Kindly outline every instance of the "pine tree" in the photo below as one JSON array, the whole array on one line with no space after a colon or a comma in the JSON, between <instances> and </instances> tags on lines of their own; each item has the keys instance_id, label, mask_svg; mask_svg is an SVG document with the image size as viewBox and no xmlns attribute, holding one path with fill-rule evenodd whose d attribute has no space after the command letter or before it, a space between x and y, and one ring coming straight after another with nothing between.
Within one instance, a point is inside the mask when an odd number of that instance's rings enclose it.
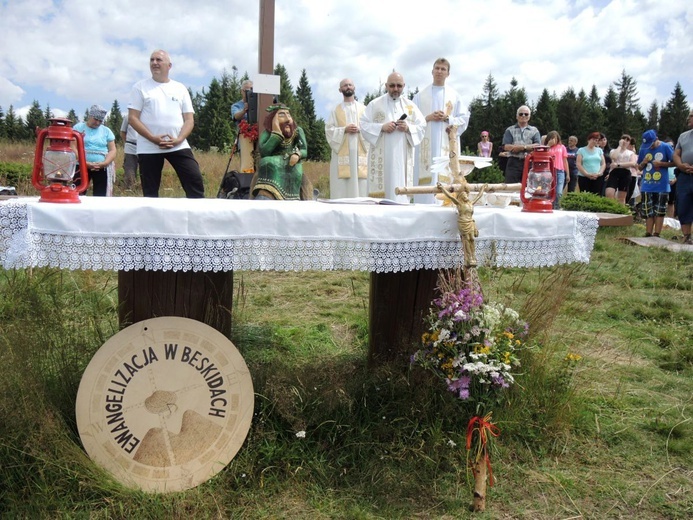
<instances>
[{"instance_id":1,"label":"pine tree","mask_svg":"<svg viewBox=\"0 0 693 520\"><path fill-rule=\"evenodd\" d=\"M199 115L204 105L204 95L199 93L193 94L192 90L188 88L193 107L194 115L194 125L193 132L188 136L187 141L192 148L200 148L199 144L200 140L199 137L202 131L202 127L200 125Z\"/></svg>"},{"instance_id":2,"label":"pine tree","mask_svg":"<svg viewBox=\"0 0 693 520\"><path fill-rule=\"evenodd\" d=\"M315 106L312 94L312 90L308 81L306 70L303 68L299 81L295 96L298 103L301 106L304 118L299 124L303 129L306 135L308 150L308 160L323 161L329 160L329 149L324 130L324 121L322 121L322 125L318 124L315 113Z\"/></svg>"},{"instance_id":3,"label":"pine tree","mask_svg":"<svg viewBox=\"0 0 693 520\"><path fill-rule=\"evenodd\" d=\"M468 106L470 117L468 129L461 135L461 150L469 149L471 153L476 154L480 133L485 130L489 132L491 141L494 143L493 154L495 156L502 151L502 140L505 129L509 126L509 122L503 119L499 109L501 102L498 89L493 76L489 74L484 83L482 95L473 99Z\"/></svg>"},{"instance_id":4,"label":"pine tree","mask_svg":"<svg viewBox=\"0 0 693 520\"><path fill-rule=\"evenodd\" d=\"M116 142L121 142L120 133L120 129L122 124L123 118L119 104L117 98L113 103L109 113L104 122L105 125L112 130L116 138Z\"/></svg>"},{"instance_id":5,"label":"pine tree","mask_svg":"<svg viewBox=\"0 0 693 520\"><path fill-rule=\"evenodd\" d=\"M546 135L550 131L557 131L562 134L558 121L557 112L557 100L555 94L551 95L545 87L542 92L534 110L532 116L532 124L539 129L542 135Z\"/></svg>"},{"instance_id":6,"label":"pine tree","mask_svg":"<svg viewBox=\"0 0 693 520\"><path fill-rule=\"evenodd\" d=\"M609 145L615 149L617 141L624 132L627 132L626 127L626 119L625 114L620 110L618 96L613 86L609 86L603 102L605 121L604 132L609 140Z\"/></svg>"},{"instance_id":7,"label":"pine tree","mask_svg":"<svg viewBox=\"0 0 693 520\"><path fill-rule=\"evenodd\" d=\"M47 123L38 101L34 100L28 112L27 111L26 121L24 126L24 130L20 139L25 139L29 140L34 138L36 134L36 128L42 129L46 127Z\"/></svg>"},{"instance_id":8,"label":"pine tree","mask_svg":"<svg viewBox=\"0 0 693 520\"><path fill-rule=\"evenodd\" d=\"M593 132L595 131L602 132L604 128L604 116L598 92L596 86L593 85L587 100L586 113L586 122L590 125L590 129L587 133Z\"/></svg>"},{"instance_id":9,"label":"pine tree","mask_svg":"<svg viewBox=\"0 0 693 520\"><path fill-rule=\"evenodd\" d=\"M73 123L73 125L80 121L74 109L71 108L68 113L67 115L67 119L71 120Z\"/></svg>"},{"instance_id":10,"label":"pine tree","mask_svg":"<svg viewBox=\"0 0 693 520\"><path fill-rule=\"evenodd\" d=\"M585 103L580 101L573 88L569 87L560 97L557 103L556 113L561 136L566 145L568 137L572 135L578 137L578 142L584 141L584 125L582 121L585 111ZM581 94L585 99L584 90Z\"/></svg>"},{"instance_id":11,"label":"pine tree","mask_svg":"<svg viewBox=\"0 0 693 520\"><path fill-rule=\"evenodd\" d=\"M526 93L525 88L518 88L518 81L513 77L510 82L510 88L502 95L499 110L503 116L503 120L507 122L506 127L513 124L518 120L516 115L518 107L525 105L530 106Z\"/></svg>"},{"instance_id":12,"label":"pine tree","mask_svg":"<svg viewBox=\"0 0 693 520\"><path fill-rule=\"evenodd\" d=\"M671 137L675 142L680 134L688 130L687 123L687 117L690 111L690 108L679 82L677 82L670 98L660 112L659 128L662 135Z\"/></svg>"},{"instance_id":13,"label":"pine tree","mask_svg":"<svg viewBox=\"0 0 693 520\"><path fill-rule=\"evenodd\" d=\"M4 121L5 135L6 138L11 141L18 141L24 138L24 123L21 117L18 117L14 111L13 105L10 105Z\"/></svg>"},{"instance_id":14,"label":"pine tree","mask_svg":"<svg viewBox=\"0 0 693 520\"><path fill-rule=\"evenodd\" d=\"M6 137L5 122L5 115L3 110L1 106L0 107L0 139L4 138Z\"/></svg>"},{"instance_id":15,"label":"pine tree","mask_svg":"<svg viewBox=\"0 0 693 520\"><path fill-rule=\"evenodd\" d=\"M292 85L287 72L284 66L278 63L275 67L274 74L280 76L280 92L278 101L290 108L293 119L297 121L303 121L303 115L302 108L295 98ZM260 117L258 118L262 120L264 118Z\"/></svg>"},{"instance_id":16,"label":"pine tree","mask_svg":"<svg viewBox=\"0 0 693 520\"><path fill-rule=\"evenodd\" d=\"M659 126L659 109L656 99L651 104L648 111L647 115L646 124L647 129L652 129L657 130Z\"/></svg>"},{"instance_id":17,"label":"pine tree","mask_svg":"<svg viewBox=\"0 0 693 520\"><path fill-rule=\"evenodd\" d=\"M195 137L195 146L203 150L215 149L219 151L225 151L233 143L233 132L230 114L230 94L227 77L221 82L213 78L207 91L202 93L202 105L197 113L196 125L198 129ZM226 81L227 85L223 86L222 82Z\"/></svg>"},{"instance_id":18,"label":"pine tree","mask_svg":"<svg viewBox=\"0 0 693 520\"><path fill-rule=\"evenodd\" d=\"M51 110L49 103L48 105L47 103L46 108L44 111L44 117L47 123L50 119L51 119L55 117L55 116Z\"/></svg>"},{"instance_id":19,"label":"pine tree","mask_svg":"<svg viewBox=\"0 0 693 520\"><path fill-rule=\"evenodd\" d=\"M639 110L639 99L637 96L637 82L623 70L620 79L613 83L618 90L618 97L615 109L616 114L605 114L614 122L614 127L612 131L613 135L617 133L627 133L632 135L640 130L636 120L636 111Z\"/></svg>"}]
</instances>

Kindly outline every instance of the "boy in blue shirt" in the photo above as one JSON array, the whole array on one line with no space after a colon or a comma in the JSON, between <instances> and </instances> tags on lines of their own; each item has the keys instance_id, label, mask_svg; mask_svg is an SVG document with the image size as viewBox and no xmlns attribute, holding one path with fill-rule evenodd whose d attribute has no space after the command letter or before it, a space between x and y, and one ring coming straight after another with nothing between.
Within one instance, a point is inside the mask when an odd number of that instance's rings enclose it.
<instances>
[{"instance_id":1,"label":"boy in blue shirt","mask_svg":"<svg viewBox=\"0 0 693 520\"><path fill-rule=\"evenodd\" d=\"M653 236L659 237L667 210L668 196L670 190L668 168L674 166L673 159L673 149L670 145L659 140L654 130L647 130L643 135L643 144L639 150L638 161L638 168L643 172L641 186L643 212L646 217L646 237Z\"/></svg>"}]
</instances>

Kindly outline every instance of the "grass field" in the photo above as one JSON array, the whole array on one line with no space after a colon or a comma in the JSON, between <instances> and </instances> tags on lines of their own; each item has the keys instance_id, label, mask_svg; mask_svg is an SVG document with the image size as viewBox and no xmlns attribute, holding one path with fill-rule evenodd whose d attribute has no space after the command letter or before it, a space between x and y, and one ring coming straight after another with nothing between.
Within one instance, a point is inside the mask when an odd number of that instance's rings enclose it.
<instances>
[{"instance_id":1,"label":"grass field","mask_svg":"<svg viewBox=\"0 0 693 520\"><path fill-rule=\"evenodd\" d=\"M496 485L489 490L487 513L468 513L471 494L464 442L466 425L472 411L455 400L429 373L396 364L367 369L368 272L236 272L233 341L248 362L256 394L255 414L248 438L234 460L213 479L189 491L164 495L140 493L118 485L87 458L76 430L74 404L81 374L95 352L117 329L117 273L46 270L0 271L0 518L182 518L453 519L687 519L693 517L693 260L689 254L628 245L619 238L644 232L640 224L627 228L600 228L590 264L542 269L480 269L485 296L512 306L528 319L539 348L526 354L517 384L493 413L502 433L492 455ZM324 183L325 165L309 165L316 184ZM223 173L228 157L219 156L209 170ZM218 180L209 181L207 191L216 193ZM175 177L170 192L177 196Z\"/></svg>"}]
</instances>

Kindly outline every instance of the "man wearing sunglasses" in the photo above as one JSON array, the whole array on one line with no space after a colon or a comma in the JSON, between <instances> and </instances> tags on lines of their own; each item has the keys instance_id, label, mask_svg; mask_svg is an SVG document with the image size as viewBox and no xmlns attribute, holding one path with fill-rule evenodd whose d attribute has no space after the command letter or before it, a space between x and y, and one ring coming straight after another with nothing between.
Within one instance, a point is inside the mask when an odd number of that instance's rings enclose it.
<instances>
[{"instance_id":1,"label":"man wearing sunglasses","mask_svg":"<svg viewBox=\"0 0 693 520\"><path fill-rule=\"evenodd\" d=\"M409 203L409 195L395 195L395 188L412 186L414 177L414 149L422 140L426 126L425 117L413 102L403 95L405 84L402 74L393 71L388 77L386 85L387 93L373 100L369 103L360 119L361 134L369 144L368 171L368 189L370 197L383 198L403 203Z\"/></svg>"},{"instance_id":2,"label":"man wearing sunglasses","mask_svg":"<svg viewBox=\"0 0 693 520\"><path fill-rule=\"evenodd\" d=\"M505 183L517 183L521 182L524 165L525 156L541 143L541 136L539 131L536 127L529 125L531 113L530 108L524 105L517 109L517 123L507 128L505 131L502 142L505 151L510 153L505 171Z\"/></svg>"}]
</instances>

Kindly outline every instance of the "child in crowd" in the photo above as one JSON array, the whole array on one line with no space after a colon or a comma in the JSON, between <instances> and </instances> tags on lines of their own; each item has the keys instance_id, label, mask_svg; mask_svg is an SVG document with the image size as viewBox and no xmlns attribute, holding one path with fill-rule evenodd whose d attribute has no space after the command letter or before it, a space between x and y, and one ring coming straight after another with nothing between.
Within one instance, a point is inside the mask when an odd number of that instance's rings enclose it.
<instances>
[{"instance_id":1,"label":"child in crowd","mask_svg":"<svg viewBox=\"0 0 693 520\"><path fill-rule=\"evenodd\" d=\"M550 131L546 136L546 144L549 148L549 153L554 157L554 167L556 171L556 196L554 202L554 209L560 208L560 199L562 198L564 187L569 180L568 153L566 147L562 144L560 134L556 131Z\"/></svg>"}]
</instances>

